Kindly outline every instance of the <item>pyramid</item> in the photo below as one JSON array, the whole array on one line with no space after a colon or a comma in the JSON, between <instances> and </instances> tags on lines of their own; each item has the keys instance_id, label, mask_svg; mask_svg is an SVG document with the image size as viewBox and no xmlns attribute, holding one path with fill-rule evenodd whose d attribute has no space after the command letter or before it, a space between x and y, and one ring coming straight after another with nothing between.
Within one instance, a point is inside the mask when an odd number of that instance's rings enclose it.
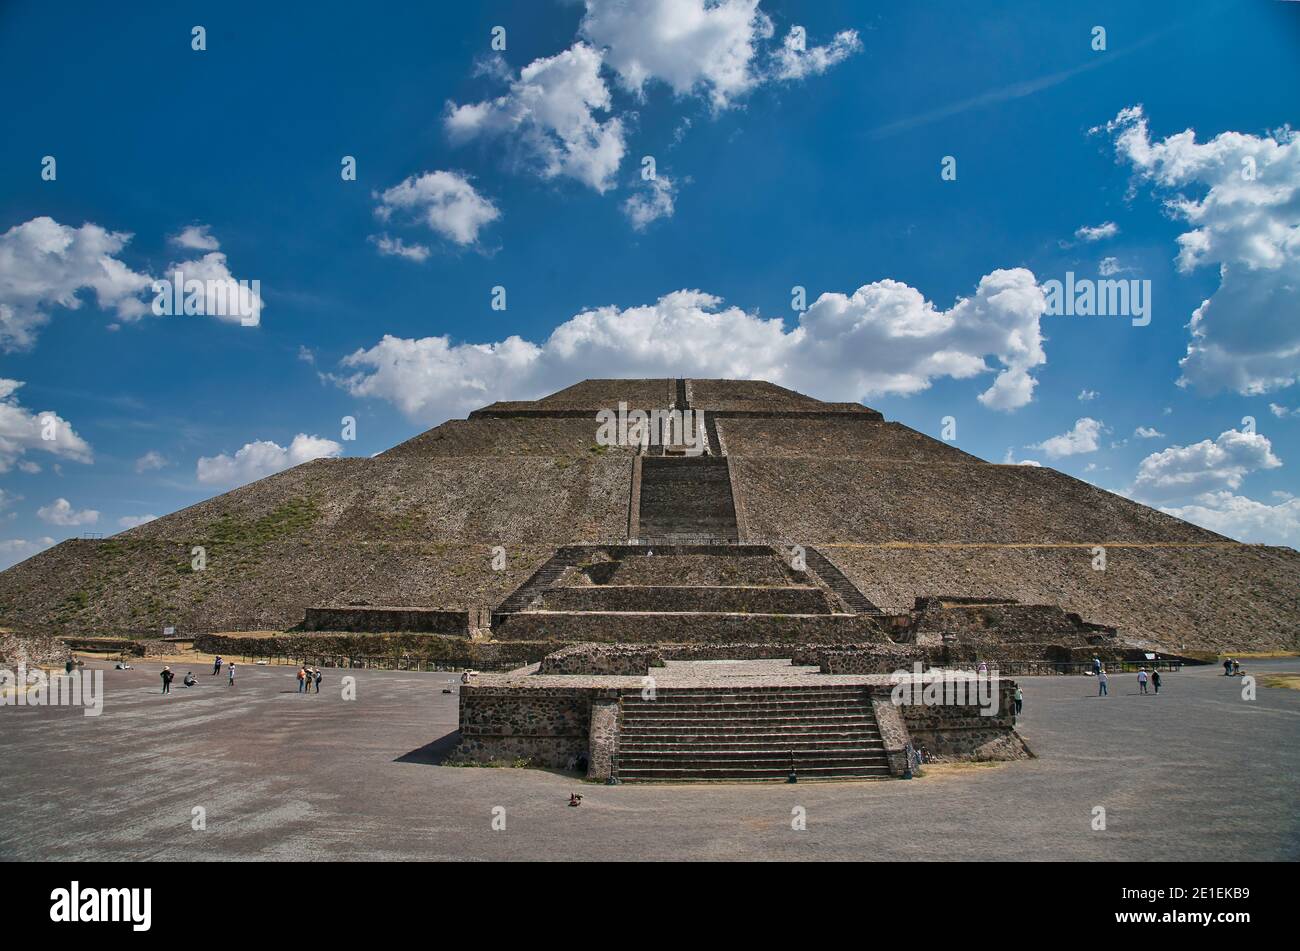
<instances>
[{"instance_id":1,"label":"pyramid","mask_svg":"<svg viewBox=\"0 0 1300 951\"><path fill-rule=\"evenodd\" d=\"M0 627L36 633L154 636L167 624L184 633L291 630L453 635L491 642L755 644L843 644L961 636L976 642L1097 644L1099 638L1166 651L1295 649L1300 635L1300 554L1291 549L1241 544L1045 467L992 464L852 403L828 403L763 381L592 378L536 400L493 403L371 457L314 460L106 539L71 539L0 573ZM635 438L601 439L601 422L621 408L625 416L690 411L688 426L633 427ZM194 548L204 548L204 570L191 568Z\"/></svg>"}]
</instances>

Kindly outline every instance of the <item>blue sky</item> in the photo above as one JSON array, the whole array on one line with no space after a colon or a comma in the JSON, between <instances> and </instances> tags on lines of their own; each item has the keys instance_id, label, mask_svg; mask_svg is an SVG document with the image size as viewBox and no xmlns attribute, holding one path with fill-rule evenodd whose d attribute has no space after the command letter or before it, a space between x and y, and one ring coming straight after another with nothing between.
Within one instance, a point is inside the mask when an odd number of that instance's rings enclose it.
<instances>
[{"instance_id":1,"label":"blue sky","mask_svg":"<svg viewBox=\"0 0 1300 951\"><path fill-rule=\"evenodd\" d=\"M656 0L624 9L610 1L538 3L314 5L310 13L255 3L84 5L75 13L18 1L0 8L0 60L7 64L5 134L0 141L0 376L0 484L0 567L83 531L110 534L316 454L369 455L490 399L531 397L586 376L756 376L830 399L856 399L935 437L951 415L960 447L994 462L1035 460L1245 539L1295 545L1300 541L1297 282L1300 270L1300 147L1291 137L1300 86L1300 3L905 4ZM151 283L179 261L206 275L261 282L258 326L212 316L153 316ZM1151 281L1151 320L1042 315L1041 287L1071 272L1092 280ZM1185 367L1193 315L1205 300L1197 353ZM791 309L793 286L806 287L808 312ZM341 417L356 417L356 440L341 438ZM56 416L55 440L39 438L45 416ZM206 50L191 49L193 26L205 27ZM343 156L356 158L356 180L340 176ZM643 156L654 157L655 182L642 179ZM496 26L505 27L505 51L490 48ZM492 309L493 287L505 288L506 309ZM945 156L955 158L956 179L940 176Z\"/></svg>"}]
</instances>

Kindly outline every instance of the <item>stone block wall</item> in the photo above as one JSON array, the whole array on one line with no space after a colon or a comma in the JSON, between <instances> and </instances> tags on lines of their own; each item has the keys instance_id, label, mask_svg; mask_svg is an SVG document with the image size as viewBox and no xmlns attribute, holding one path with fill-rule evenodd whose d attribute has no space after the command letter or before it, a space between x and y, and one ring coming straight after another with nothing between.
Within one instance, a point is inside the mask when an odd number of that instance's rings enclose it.
<instances>
[{"instance_id":1,"label":"stone block wall","mask_svg":"<svg viewBox=\"0 0 1300 951\"><path fill-rule=\"evenodd\" d=\"M199 652L232 656L312 659L320 666L358 666L403 667L418 664L435 664L448 667L488 670L510 670L540 661L545 655L568 645L562 642L548 641L540 643L527 641L495 642L473 641L463 637L431 634L287 634L267 636L231 634L207 634L196 636L193 647Z\"/></svg>"},{"instance_id":2,"label":"stone block wall","mask_svg":"<svg viewBox=\"0 0 1300 951\"><path fill-rule=\"evenodd\" d=\"M435 633L468 636L475 620L480 612L476 610L451 611L420 608L346 605L306 607L302 629L308 631L372 633L406 632Z\"/></svg>"},{"instance_id":3,"label":"stone block wall","mask_svg":"<svg viewBox=\"0 0 1300 951\"><path fill-rule=\"evenodd\" d=\"M564 688L555 687L537 688L480 687L466 684L460 690L460 742L451 757L452 761L483 764L519 760L534 767L565 769L580 755L591 757L591 724L593 700L617 702L617 691L586 687ZM608 729L607 716L600 720Z\"/></svg>"},{"instance_id":4,"label":"stone block wall","mask_svg":"<svg viewBox=\"0 0 1300 951\"><path fill-rule=\"evenodd\" d=\"M766 614L829 614L833 611L824 591L814 587L785 586L781 587L753 586L701 587L673 585L653 586L592 585L588 586L552 588L543 594L542 607L549 611L684 612L724 612Z\"/></svg>"},{"instance_id":5,"label":"stone block wall","mask_svg":"<svg viewBox=\"0 0 1300 951\"><path fill-rule=\"evenodd\" d=\"M878 624L868 616L844 615L809 616L770 614L763 615L717 614L704 616L691 614L593 614L550 612L528 612L511 615L507 622L493 630L497 638L508 640L560 640L611 643L658 642L677 643L703 642L740 644L767 641L777 644L837 643L887 640Z\"/></svg>"},{"instance_id":6,"label":"stone block wall","mask_svg":"<svg viewBox=\"0 0 1300 951\"><path fill-rule=\"evenodd\" d=\"M982 715L980 706L973 701L962 704L946 703L903 702L898 708L914 745L924 747L938 760L999 760L1028 758L1033 755L1015 729L1014 698L1016 683L1002 677L994 682L996 702L993 715Z\"/></svg>"},{"instance_id":7,"label":"stone block wall","mask_svg":"<svg viewBox=\"0 0 1300 951\"><path fill-rule=\"evenodd\" d=\"M646 676L651 666L663 666L663 658L657 649L643 645L598 644L577 644L546 655L542 660L538 670L539 674Z\"/></svg>"}]
</instances>

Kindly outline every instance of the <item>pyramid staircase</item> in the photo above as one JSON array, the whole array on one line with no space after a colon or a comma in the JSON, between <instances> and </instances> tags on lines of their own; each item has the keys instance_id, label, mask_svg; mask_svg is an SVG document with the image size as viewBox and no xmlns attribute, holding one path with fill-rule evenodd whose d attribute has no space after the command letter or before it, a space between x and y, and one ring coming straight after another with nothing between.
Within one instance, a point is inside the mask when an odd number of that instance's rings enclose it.
<instances>
[{"instance_id":1,"label":"pyramid staircase","mask_svg":"<svg viewBox=\"0 0 1300 951\"><path fill-rule=\"evenodd\" d=\"M736 542L738 535L728 462L725 457L721 458L701 455L692 457L666 456L647 456L642 458L638 536L663 543L709 540Z\"/></svg>"},{"instance_id":2,"label":"pyramid staircase","mask_svg":"<svg viewBox=\"0 0 1300 951\"><path fill-rule=\"evenodd\" d=\"M659 688L654 699L643 699L639 692L628 692L621 698L620 733L613 772L623 782L666 781L786 781L792 770L799 780L864 780L890 777L888 760L867 693L862 686L822 686Z\"/></svg>"}]
</instances>

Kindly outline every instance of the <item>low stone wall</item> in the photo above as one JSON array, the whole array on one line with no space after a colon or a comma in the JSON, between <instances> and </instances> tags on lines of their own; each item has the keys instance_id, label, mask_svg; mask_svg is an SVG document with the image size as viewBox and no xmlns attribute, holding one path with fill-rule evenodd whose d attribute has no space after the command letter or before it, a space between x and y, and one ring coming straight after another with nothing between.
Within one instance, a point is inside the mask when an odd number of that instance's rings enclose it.
<instances>
[{"instance_id":1,"label":"low stone wall","mask_svg":"<svg viewBox=\"0 0 1300 951\"><path fill-rule=\"evenodd\" d=\"M822 673L831 674L888 674L900 669L910 670L917 661L926 667L930 664L925 650L882 648L872 649L821 649L813 652Z\"/></svg>"},{"instance_id":2,"label":"low stone wall","mask_svg":"<svg viewBox=\"0 0 1300 951\"><path fill-rule=\"evenodd\" d=\"M569 674L639 676L647 675L651 666L663 666L663 658L657 649L643 645L611 645L579 644L545 655L540 664L537 674Z\"/></svg>"},{"instance_id":3,"label":"low stone wall","mask_svg":"<svg viewBox=\"0 0 1300 951\"><path fill-rule=\"evenodd\" d=\"M569 769L577 757L586 755L592 764L592 709L594 701L617 702L618 691L581 687L512 688L463 685L460 692L460 743L450 756L452 762L485 764L508 763L555 769ZM611 728L606 705L600 722L606 735Z\"/></svg>"},{"instance_id":4,"label":"low stone wall","mask_svg":"<svg viewBox=\"0 0 1300 951\"><path fill-rule=\"evenodd\" d=\"M965 703L942 702L933 703L921 702L927 694L916 690L898 707L914 746L924 747L935 759L975 761L1021 759L1033 756L1015 728L1014 696L1016 682L1003 678L993 681L992 715L985 715L984 709L968 695L974 686L973 680L965 686L968 693Z\"/></svg>"},{"instance_id":5,"label":"low stone wall","mask_svg":"<svg viewBox=\"0 0 1300 951\"><path fill-rule=\"evenodd\" d=\"M413 632L469 636L478 612L468 610L450 611L413 607L360 606L314 606L306 608L302 630L314 632L343 632L366 633Z\"/></svg>"},{"instance_id":6,"label":"low stone wall","mask_svg":"<svg viewBox=\"0 0 1300 951\"><path fill-rule=\"evenodd\" d=\"M545 655L568 645L562 642L494 641L473 641L463 637L429 634L304 634L261 636L230 634L208 634L195 636L194 647L199 652L226 656L312 658L321 666L407 666L417 663L486 670L509 670L539 662Z\"/></svg>"},{"instance_id":7,"label":"low stone wall","mask_svg":"<svg viewBox=\"0 0 1300 951\"><path fill-rule=\"evenodd\" d=\"M50 635L20 635L9 633L0 633L0 666L11 668L23 664L28 666L51 665L66 660L69 648L63 639Z\"/></svg>"},{"instance_id":8,"label":"low stone wall","mask_svg":"<svg viewBox=\"0 0 1300 951\"><path fill-rule=\"evenodd\" d=\"M846 643L888 640L871 617L858 615L820 615L676 614L525 612L511 615L504 624L494 628L494 637L505 640L537 640L554 639L568 642L669 643L711 642L716 643L769 641L775 644Z\"/></svg>"},{"instance_id":9,"label":"low stone wall","mask_svg":"<svg viewBox=\"0 0 1300 951\"><path fill-rule=\"evenodd\" d=\"M120 653L136 657L156 656L175 653L177 649L175 645L161 639L101 637L64 637L68 650L75 651Z\"/></svg>"}]
</instances>

